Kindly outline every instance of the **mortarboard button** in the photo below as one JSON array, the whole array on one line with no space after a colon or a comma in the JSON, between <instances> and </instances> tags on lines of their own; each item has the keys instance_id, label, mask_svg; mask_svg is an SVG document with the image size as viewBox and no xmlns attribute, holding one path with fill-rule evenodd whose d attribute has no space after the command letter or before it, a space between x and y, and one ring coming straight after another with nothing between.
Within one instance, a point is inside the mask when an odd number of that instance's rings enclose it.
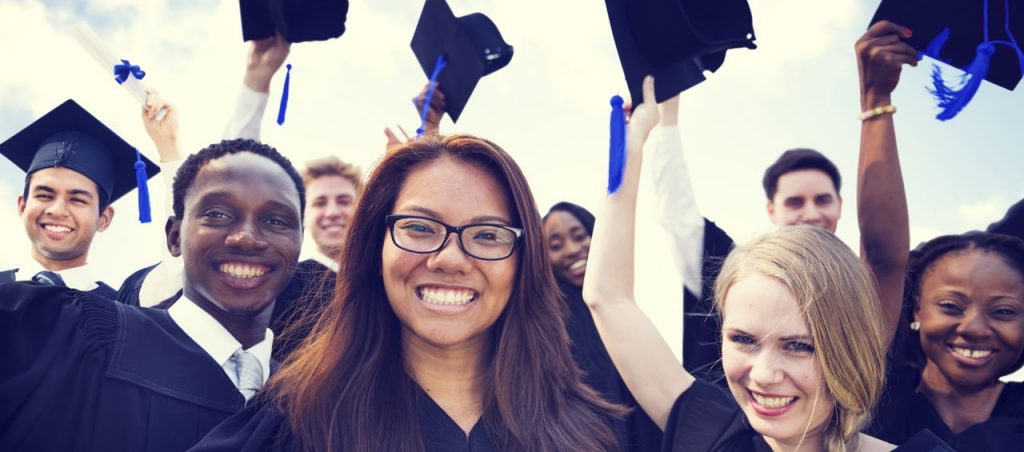
<instances>
[{"instance_id":1,"label":"mortarboard button","mask_svg":"<svg viewBox=\"0 0 1024 452\"><path fill-rule=\"evenodd\" d=\"M631 97L636 101L642 98L642 86L645 75L653 75L656 81L656 101L662 102L703 81L705 71L715 71L723 64L726 50L739 47L756 48L750 9L747 0L605 0L614 39Z\"/></svg>"},{"instance_id":2,"label":"mortarboard button","mask_svg":"<svg viewBox=\"0 0 1024 452\"><path fill-rule=\"evenodd\" d=\"M513 56L513 47L505 43L495 24L485 15L477 13L456 17L444 0L426 0L412 40L411 46L424 73L429 77L433 74L440 56L444 56L444 69L437 74L437 81L445 93L445 109L453 122L457 121L479 79L507 65Z\"/></svg>"},{"instance_id":3,"label":"mortarboard button","mask_svg":"<svg viewBox=\"0 0 1024 452\"><path fill-rule=\"evenodd\" d=\"M244 42L271 37L278 31L288 42L295 43L313 41L321 41L340 37L345 31L345 22L349 5L347 0L240 0L240 9Z\"/></svg>"},{"instance_id":4,"label":"mortarboard button","mask_svg":"<svg viewBox=\"0 0 1024 452\"><path fill-rule=\"evenodd\" d=\"M1010 45L1017 35L1024 39L1024 0L989 0L985 1L945 0L882 0L871 22L886 20L911 29L914 35L904 41L924 54L955 67L963 69L969 66L976 57L979 45L985 41L985 8L987 2L988 12L988 40L995 43L995 52L991 58L985 80L1012 91L1022 78L1022 63L1017 50ZM929 48L946 29L950 30L941 48L930 50ZM1007 7L1011 15L1007 19Z\"/></svg>"},{"instance_id":5,"label":"mortarboard button","mask_svg":"<svg viewBox=\"0 0 1024 452\"><path fill-rule=\"evenodd\" d=\"M147 180L160 172L159 167L147 158L139 156L134 148L78 104L69 99L0 144L0 153L29 175L38 170L55 167L63 167L81 173L96 183L105 202L112 203L137 187L135 161L142 160Z\"/></svg>"}]
</instances>

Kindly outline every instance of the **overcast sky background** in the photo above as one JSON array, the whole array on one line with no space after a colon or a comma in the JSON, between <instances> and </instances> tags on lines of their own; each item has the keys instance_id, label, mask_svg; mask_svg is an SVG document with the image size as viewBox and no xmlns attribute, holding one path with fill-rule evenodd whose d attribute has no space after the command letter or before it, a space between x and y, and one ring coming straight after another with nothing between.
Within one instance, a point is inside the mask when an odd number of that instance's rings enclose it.
<instances>
[{"instance_id":1,"label":"overcast sky background","mask_svg":"<svg viewBox=\"0 0 1024 452\"><path fill-rule=\"evenodd\" d=\"M864 32L878 1L836 0L751 0L758 50L731 50L722 69L711 79L682 94L680 121L686 156L701 210L740 241L769 229L760 181L764 168L787 148L817 148L835 161L846 178L842 193L846 209L837 234L856 249L855 172L859 137L857 73L852 43ZM154 160L157 155L143 128L138 106L66 33L77 21L86 20L115 52L147 70L146 81L179 105L184 148L193 152L219 139L241 84L247 47L242 41L237 2L228 0L43 0L0 0L0 42L5 60L0 75L0 141L68 98L73 98ZM606 185L608 97L625 91L603 1L448 0L456 15L487 13L516 52L508 67L482 79L457 126L443 121L442 131L471 133L492 139L514 155L529 179L542 210L563 199L596 208ZM283 78L275 78L262 139L299 163L330 153L368 168L384 150L383 127L399 124L412 133L419 121L411 102L426 80L408 46L423 2L414 0L352 0L345 33L339 40L294 45L288 61L293 64L288 120L282 128L273 123ZM907 71L893 98L914 243L942 234L984 228L1023 195L1024 95L984 83L970 106L951 122L938 122L932 97L925 91L932 62ZM679 353L680 280L673 271L662 232L653 224L649 177L645 176L641 196L638 253L638 290L641 303ZM159 259L164 243L162 222L140 226L133 194L118 203L114 225L95 239L89 261L107 268L112 282ZM0 269L15 266L30 250L15 205L24 177L7 160L0 162L0 199L7 199L7 214L0 214ZM150 183L154 199L163 199L163 187Z\"/></svg>"}]
</instances>

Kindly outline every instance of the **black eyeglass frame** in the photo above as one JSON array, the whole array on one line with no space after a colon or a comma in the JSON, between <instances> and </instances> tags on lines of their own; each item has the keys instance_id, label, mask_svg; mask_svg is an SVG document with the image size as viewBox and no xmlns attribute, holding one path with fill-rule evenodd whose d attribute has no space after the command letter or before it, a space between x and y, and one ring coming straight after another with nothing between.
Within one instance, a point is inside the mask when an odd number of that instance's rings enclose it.
<instances>
[{"instance_id":1,"label":"black eyeglass frame","mask_svg":"<svg viewBox=\"0 0 1024 452\"><path fill-rule=\"evenodd\" d=\"M453 226L431 217L416 215L401 215L393 214L385 216L385 221L387 225L392 242L395 246L405 251L416 254L432 254L437 252L444 248L451 237L452 233L456 235L460 249L467 255L476 259L486 261L499 261L509 258L515 251L521 241L524 234L524 229L500 224L488 223L475 223L458 226ZM508 230L514 233L515 237L508 254L503 257L497 258L486 258L480 257L468 251L463 243L462 232L467 229L475 226L485 226L496 227ZM445 236L439 246L432 250L428 251L420 251L408 249L399 244L395 237L394 230L397 221L411 218L431 221L441 225L445 228Z\"/></svg>"}]
</instances>

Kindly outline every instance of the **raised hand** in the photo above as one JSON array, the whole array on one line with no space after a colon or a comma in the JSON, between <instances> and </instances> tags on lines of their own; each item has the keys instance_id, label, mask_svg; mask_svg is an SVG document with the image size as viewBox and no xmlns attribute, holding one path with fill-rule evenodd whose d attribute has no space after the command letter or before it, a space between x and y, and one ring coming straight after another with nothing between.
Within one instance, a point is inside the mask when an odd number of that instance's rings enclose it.
<instances>
[{"instance_id":1,"label":"raised hand","mask_svg":"<svg viewBox=\"0 0 1024 452\"><path fill-rule=\"evenodd\" d=\"M142 120L147 133L153 141L163 162L169 162L181 160L180 152L178 146L178 139L179 123L177 106L161 97L156 89L147 88L147 97L141 113ZM165 116L161 120L157 119L160 110L166 110Z\"/></svg>"},{"instance_id":2,"label":"raised hand","mask_svg":"<svg viewBox=\"0 0 1024 452\"><path fill-rule=\"evenodd\" d=\"M868 30L856 43L855 48L857 56L862 105L863 110L890 104L890 94L898 85L902 65L907 64L916 67L918 60L917 51L901 39L908 38L912 35L911 29L886 21L880 21L871 26Z\"/></svg>"},{"instance_id":3,"label":"raised hand","mask_svg":"<svg viewBox=\"0 0 1024 452\"><path fill-rule=\"evenodd\" d=\"M248 88L258 92L269 92L270 81L285 61L290 51L290 43L278 34L268 38L251 41L247 59L246 71L243 81Z\"/></svg>"}]
</instances>

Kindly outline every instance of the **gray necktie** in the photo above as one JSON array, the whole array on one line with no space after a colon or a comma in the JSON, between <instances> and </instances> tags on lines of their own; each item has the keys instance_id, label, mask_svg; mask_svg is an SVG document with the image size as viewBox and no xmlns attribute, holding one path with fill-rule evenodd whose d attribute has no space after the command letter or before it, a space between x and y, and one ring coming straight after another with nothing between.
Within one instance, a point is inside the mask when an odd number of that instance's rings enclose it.
<instances>
[{"instance_id":1,"label":"gray necktie","mask_svg":"<svg viewBox=\"0 0 1024 452\"><path fill-rule=\"evenodd\" d=\"M238 380L238 389L247 402L260 389L263 383L263 372L261 364L253 354L244 350L240 349L234 353L233 358L235 361Z\"/></svg>"},{"instance_id":2,"label":"gray necktie","mask_svg":"<svg viewBox=\"0 0 1024 452\"><path fill-rule=\"evenodd\" d=\"M50 285L61 286L66 286L66 284L62 277L58 274L54 272L44 270L38 273L32 277L32 281L39 283Z\"/></svg>"}]
</instances>

